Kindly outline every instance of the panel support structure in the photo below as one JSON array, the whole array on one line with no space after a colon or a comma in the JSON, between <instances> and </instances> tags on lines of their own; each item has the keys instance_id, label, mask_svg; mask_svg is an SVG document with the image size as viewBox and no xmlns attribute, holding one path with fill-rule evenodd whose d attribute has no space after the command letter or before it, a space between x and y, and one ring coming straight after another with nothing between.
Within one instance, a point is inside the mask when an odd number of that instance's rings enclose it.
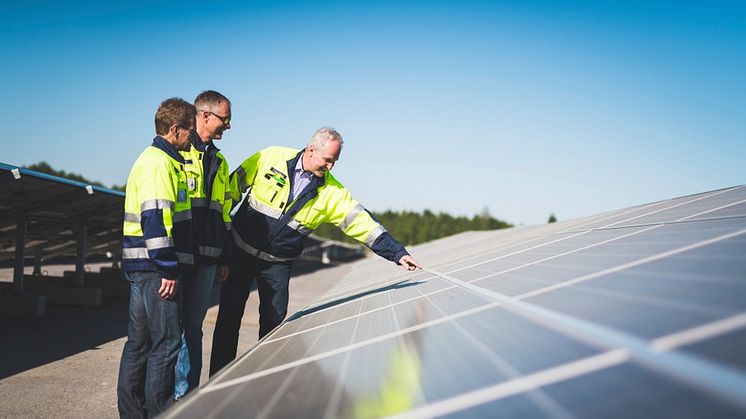
<instances>
[{"instance_id":1,"label":"panel support structure","mask_svg":"<svg viewBox=\"0 0 746 419\"><path fill-rule=\"evenodd\" d=\"M17 217L17 225L15 249L15 261L13 279L13 290L18 293L22 293L23 291L24 272L25 264L25 246L27 234L27 225L28 223L26 214L25 213Z\"/></svg>"},{"instance_id":2,"label":"panel support structure","mask_svg":"<svg viewBox=\"0 0 746 419\"><path fill-rule=\"evenodd\" d=\"M42 253L42 247L40 246L36 248L36 252L34 262L34 268L32 274L32 275L36 276L40 276L42 275L41 264L43 251Z\"/></svg>"},{"instance_id":3,"label":"panel support structure","mask_svg":"<svg viewBox=\"0 0 746 419\"><path fill-rule=\"evenodd\" d=\"M118 269L120 266L121 256L121 252L115 251L116 252L112 252L112 263L111 268Z\"/></svg>"},{"instance_id":4,"label":"panel support structure","mask_svg":"<svg viewBox=\"0 0 746 419\"><path fill-rule=\"evenodd\" d=\"M75 275L74 286L79 287L84 287L85 266L85 262L87 234L87 226L85 222L79 222L77 225L78 234L77 249L76 268Z\"/></svg>"}]
</instances>

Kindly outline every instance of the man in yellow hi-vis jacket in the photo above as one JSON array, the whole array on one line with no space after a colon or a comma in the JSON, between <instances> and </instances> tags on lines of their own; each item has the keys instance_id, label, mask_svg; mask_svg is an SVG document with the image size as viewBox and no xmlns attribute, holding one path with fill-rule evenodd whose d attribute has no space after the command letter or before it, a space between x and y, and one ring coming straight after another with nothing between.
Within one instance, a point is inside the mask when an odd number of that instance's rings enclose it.
<instances>
[{"instance_id":1,"label":"man in yellow hi-vis jacket","mask_svg":"<svg viewBox=\"0 0 746 419\"><path fill-rule=\"evenodd\" d=\"M338 132L330 128L322 128L316 131L305 149L300 150L283 147L269 147L249 157L230 176L230 190L234 202L239 202L242 193L251 188L245 200L235 214L232 222L235 256L230 276L222 287L219 312L213 340L210 370L212 375L235 358L241 319L251 287L256 279L260 302L259 311L260 339L281 323L287 314L289 277L292 260L301 254L305 238L321 224L328 222L337 226L347 235L365 244L378 255L401 265L408 270L421 268L401 244L361 205L353 199L348 190L331 175L330 171L339 157L343 142Z\"/></svg>"},{"instance_id":2,"label":"man in yellow hi-vis jacket","mask_svg":"<svg viewBox=\"0 0 746 419\"><path fill-rule=\"evenodd\" d=\"M231 221L229 213L232 207L231 197L228 192L229 180L228 166L224 157L214 142L222 139L224 132L230 128L231 104L227 97L216 91L208 90L199 94L194 102L197 112L196 127L191 150L181 153L186 161L188 192L191 202L194 237L195 269L181 281L183 340L176 367L176 384L174 396L177 400L199 386L202 363L202 325L207 311L215 277L222 281L226 279L229 271L228 264L231 258L230 231Z\"/></svg>"},{"instance_id":3,"label":"man in yellow hi-vis jacket","mask_svg":"<svg viewBox=\"0 0 746 419\"><path fill-rule=\"evenodd\" d=\"M131 169L126 188L123 234L122 267L131 287L129 314L128 339L123 348L117 390L120 416L142 418L155 416L170 406L173 401L175 366L181 341L180 310L177 281L183 272L190 271L194 263L191 223L190 200L183 159L178 150L190 150L189 140L195 127L195 106L178 98L172 98L162 102L155 115L156 136L152 144L141 153Z\"/></svg>"}]
</instances>

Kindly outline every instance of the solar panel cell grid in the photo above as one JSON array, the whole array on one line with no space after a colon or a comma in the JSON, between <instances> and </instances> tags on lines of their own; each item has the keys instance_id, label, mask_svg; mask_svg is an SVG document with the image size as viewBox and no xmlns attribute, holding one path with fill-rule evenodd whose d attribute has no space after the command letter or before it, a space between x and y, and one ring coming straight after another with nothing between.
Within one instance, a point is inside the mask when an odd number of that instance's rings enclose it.
<instances>
[{"instance_id":1,"label":"solar panel cell grid","mask_svg":"<svg viewBox=\"0 0 746 419\"><path fill-rule=\"evenodd\" d=\"M706 417L731 418L744 417L743 413L725 404L721 400L678 383L666 377L654 374L630 364L625 364L567 380L544 388L548 395L564 406L573 414L580 418L617 418L644 417L667 418L701 418Z\"/></svg>"},{"instance_id":2,"label":"solar panel cell grid","mask_svg":"<svg viewBox=\"0 0 746 419\"><path fill-rule=\"evenodd\" d=\"M714 337L710 339L699 342L683 347L682 351L706 358L711 358L724 365L744 371L746 371L746 356L744 356L744 348L746 348L746 322L742 317L740 324L740 329Z\"/></svg>"},{"instance_id":3,"label":"solar panel cell grid","mask_svg":"<svg viewBox=\"0 0 746 419\"><path fill-rule=\"evenodd\" d=\"M527 418L544 419L576 418L577 417L565 411L565 408L552 399L543 394L540 396L534 396L548 399L552 405L546 407L532 400L530 396L526 394L519 395L505 398L495 402L478 405L467 409L454 412L443 416L444 418L453 419L469 419L481 417L499 419Z\"/></svg>"},{"instance_id":4,"label":"solar panel cell grid","mask_svg":"<svg viewBox=\"0 0 746 419\"><path fill-rule=\"evenodd\" d=\"M411 249L428 271L413 275L400 272L384 261L363 261L324 298L291 320L174 410L181 417L245 415L323 417L549 417L553 418L642 417L746 417L746 309L746 220L742 204L746 188L731 188L654 203L554 225L462 234Z\"/></svg>"},{"instance_id":5,"label":"solar panel cell grid","mask_svg":"<svg viewBox=\"0 0 746 419\"><path fill-rule=\"evenodd\" d=\"M690 201L685 205L675 206L668 210L655 213L633 220L621 224L619 225L640 224L647 224L674 221L692 217L705 212L712 216L711 210L735 203L746 198L746 187L732 189L716 192L704 199L699 199Z\"/></svg>"},{"instance_id":6,"label":"solar panel cell grid","mask_svg":"<svg viewBox=\"0 0 746 419\"><path fill-rule=\"evenodd\" d=\"M693 220L710 219L715 218L738 217L746 217L746 202L737 201L733 203L728 206L715 210L705 214L690 218Z\"/></svg>"},{"instance_id":7,"label":"solar panel cell grid","mask_svg":"<svg viewBox=\"0 0 746 419\"><path fill-rule=\"evenodd\" d=\"M671 214L671 211L683 206L687 216L697 213L687 211L694 203L707 200L715 196L729 192L732 188L673 199L635 208L629 211L624 211L617 216L582 226L582 229L588 229L610 227L625 225L643 224L642 219L646 218L650 219L656 214L664 213L662 218L666 221L673 221L677 218L664 214L666 213ZM715 209L718 206L708 206Z\"/></svg>"},{"instance_id":8,"label":"solar panel cell grid","mask_svg":"<svg viewBox=\"0 0 746 419\"><path fill-rule=\"evenodd\" d=\"M329 322L331 317L334 313L334 311L331 307L326 309L319 309L311 312L298 318L292 318L284 324L285 326L273 332L271 338L279 337L291 334L301 330L309 329Z\"/></svg>"}]
</instances>

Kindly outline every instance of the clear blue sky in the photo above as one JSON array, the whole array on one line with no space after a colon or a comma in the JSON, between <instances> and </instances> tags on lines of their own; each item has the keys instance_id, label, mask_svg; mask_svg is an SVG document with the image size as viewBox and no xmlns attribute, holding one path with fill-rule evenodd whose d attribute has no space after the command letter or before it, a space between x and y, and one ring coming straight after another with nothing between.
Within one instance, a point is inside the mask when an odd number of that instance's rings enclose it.
<instances>
[{"instance_id":1,"label":"clear blue sky","mask_svg":"<svg viewBox=\"0 0 746 419\"><path fill-rule=\"evenodd\" d=\"M516 224L542 224L553 211L562 220L672 197L746 183L746 2L562 1L287 2L279 1L55 2L0 2L0 76L4 105L0 118L3 128L0 162L23 165L45 160L53 166L110 184L124 183L132 162L154 136L153 115L160 101L176 95L191 101L202 90L218 89L233 101L233 127L219 144L233 169L252 152L272 144L302 147L316 127L335 126L345 138L345 147L334 173L370 210L442 210L455 215L474 215L487 206L492 215Z\"/></svg>"}]
</instances>

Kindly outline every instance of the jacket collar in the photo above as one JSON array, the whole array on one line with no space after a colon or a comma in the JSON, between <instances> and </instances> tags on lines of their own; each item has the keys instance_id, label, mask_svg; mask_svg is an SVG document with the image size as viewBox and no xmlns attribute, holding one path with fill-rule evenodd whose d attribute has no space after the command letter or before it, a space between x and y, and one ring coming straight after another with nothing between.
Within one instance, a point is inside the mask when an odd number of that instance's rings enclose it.
<instances>
[{"instance_id":1,"label":"jacket collar","mask_svg":"<svg viewBox=\"0 0 746 419\"><path fill-rule=\"evenodd\" d=\"M297 164L302 155L305 150L303 149L299 151L298 151L295 156L291 159L287 161L287 170L288 175L292 181L294 171Z\"/></svg>"},{"instance_id":2,"label":"jacket collar","mask_svg":"<svg viewBox=\"0 0 746 419\"><path fill-rule=\"evenodd\" d=\"M175 146L174 146L159 135L154 138L153 141L152 146L161 150L169 156L178 162L183 164L186 162L183 158L179 153Z\"/></svg>"},{"instance_id":3,"label":"jacket collar","mask_svg":"<svg viewBox=\"0 0 746 419\"><path fill-rule=\"evenodd\" d=\"M200 151L205 152L209 145L210 150L216 152L220 151L220 149L216 147L213 140L206 142L202 142L198 134L195 134L191 142L193 147Z\"/></svg>"},{"instance_id":4,"label":"jacket collar","mask_svg":"<svg viewBox=\"0 0 746 419\"><path fill-rule=\"evenodd\" d=\"M303 155L306 150L305 148L299 151L292 159L287 162L288 175L292 178L294 173L295 169ZM326 176L318 177L314 175L311 179L313 184L314 182L317 187L324 185L326 181Z\"/></svg>"}]
</instances>

